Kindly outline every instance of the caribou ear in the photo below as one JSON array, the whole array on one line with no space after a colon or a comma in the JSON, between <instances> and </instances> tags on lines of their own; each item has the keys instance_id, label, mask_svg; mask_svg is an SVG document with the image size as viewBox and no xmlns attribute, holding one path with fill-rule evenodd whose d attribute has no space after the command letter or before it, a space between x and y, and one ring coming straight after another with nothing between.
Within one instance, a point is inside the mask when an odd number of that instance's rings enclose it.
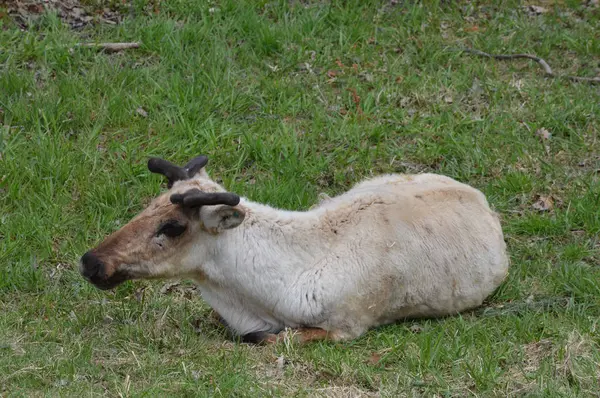
<instances>
[{"instance_id":1,"label":"caribou ear","mask_svg":"<svg viewBox=\"0 0 600 398\"><path fill-rule=\"evenodd\" d=\"M200 218L204 226L209 232L216 233L239 226L243 221L245 217L245 213L241 208L237 206L240 202L240 197L234 193L226 192L204 192L196 188L193 188L183 193L172 194L170 197L171 202L185 208L194 209L200 209Z\"/></svg>"},{"instance_id":2,"label":"caribou ear","mask_svg":"<svg viewBox=\"0 0 600 398\"><path fill-rule=\"evenodd\" d=\"M200 210L200 218L205 228L210 232L215 233L219 233L225 230L237 227L244 221L245 213L241 208L224 205L204 207Z\"/></svg>"}]
</instances>

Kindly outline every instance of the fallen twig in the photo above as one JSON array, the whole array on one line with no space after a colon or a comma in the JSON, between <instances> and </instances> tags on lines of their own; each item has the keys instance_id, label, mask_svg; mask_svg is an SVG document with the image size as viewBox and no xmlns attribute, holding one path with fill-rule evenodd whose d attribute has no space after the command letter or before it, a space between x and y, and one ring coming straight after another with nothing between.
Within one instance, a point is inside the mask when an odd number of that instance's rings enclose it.
<instances>
[{"instance_id":1,"label":"fallen twig","mask_svg":"<svg viewBox=\"0 0 600 398\"><path fill-rule=\"evenodd\" d=\"M140 43L136 42L124 42L122 43L84 43L78 44L78 46L91 48L95 48L109 52L116 52L128 49L135 49L140 47Z\"/></svg>"},{"instance_id":2,"label":"fallen twig","mask_svg":"<svg viewBox=\"0 0 600 398\"><path fill-rule=\"evenodd\" d=\"M490 54L479 50L468 48L464 48L459 51L484 57L502 60L509 60L521 58L530 59L535 61L542 66L546 75L553 78L562 78L577 82L586 82L592 84L600 84L600 77L584 77L565 75L559 75L555 74L547 62L543 58L528 54Z\"/></svg>"}]
</instances>

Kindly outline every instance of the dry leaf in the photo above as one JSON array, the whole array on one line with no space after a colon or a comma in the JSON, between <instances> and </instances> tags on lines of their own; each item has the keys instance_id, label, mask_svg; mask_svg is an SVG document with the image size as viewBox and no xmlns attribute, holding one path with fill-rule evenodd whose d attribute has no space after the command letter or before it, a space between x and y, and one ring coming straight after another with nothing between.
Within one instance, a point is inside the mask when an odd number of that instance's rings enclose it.
<instances>
[{"instance_id":1,"label":"dry leaf","mask_svg":"<svg viewBox=\"0 0 600 398\"><path fill-rule=\"evenodd\" d=\"M541 212L549 211L553 209L554 205L554 200L552 196L537 195L536 197L536 201L532 206L532 208Z\"/></svg>"},{"instance_id":2,"label":"dry leaf","mask_svg":"<svg viewBox=\"0 0 600 398\"><path fill-rule=\"evenodd\" d=\"M538 136L544 145L545 150L548 155L550 154L550 147L548 143L552 136L550 132L546 129L545 128L541 128L536 131L536 136Z\"/></svg>"},{"instance_id":3,"label":"dry leaf","mask_svg":"<svg viewBox=\"0 0 600 398\"><path fill-rule=\"evenodd\" d=\"M598 8L600 5L600 0L587 0L585 6L589 8Z\"/></svg>"},{"instance_id":4,"label":"dry leaf","mask_svg":"<svg viewBox=\"0 0 600 398\"><path fill-rule=\"evenodd\" d=\"M530 16L537 16L543 14L547 12L547 9L543 7L535 5L528 5L530 6L525 6L521 8Z\"/></svg>"},{"instance_id":5,"label":"dry leaf","mask_svg":"<svg viewBox=\"0 0 600 398\"><path fill-rule=\"evenodd\" d=\"M179 282L169 282L164 284L160 291L161 294L167 294L174 290L176 288L182 284Z\"/></svg>"},{"instance_id":6,"label":"dry leaf","mask_svg":"<svg viewBox=\"0 0 600 398\"><path fill-rule=\"evenodd\" d=\"M143 299L146 288L146 285L135 290L134 295L135 300L139 302L141 302Z\"/></svg>"},{"instance_id":7,"label":"dry leaf","mask_svg":"<svg viewBox=\"0 0 600 398\"><path fill-rule=\"evenodd\" d=\"M552 135L548 130L544 128L541 128L537 130L535 134L543 140L547 140L551 139Z\"/></svg>"},{"instance_id":8,"label":"dry leaf","mask_svg":"<svg viewBox=\"0 0 600 398\"><path fill-rule=\"evenodd\" d=\"M381 359L381 355L376 352L373 352L367 360L366 362L369 364L373 365L377 365Z\"/></svg>"},{"instance_id":9,"label":"dry leaf","mask_svg":"<svg viewBox=\"0 0 600 398\"><path fill-rule=\"evenodd\" d=\"M203 324L202 319L198 318L196 319L191 321L191 326L192 326L195 333L199 334L203 333Z\"/></svg>"},{"instance_id":10,"label":"dry leaf","mask_svg":"<svg viewBox=\"0 0 600 398\"><path fill-rule=\"evenodd\" d=\"M276 363L277 369L282 370L283 370L284 367L286 362L284 356L282 355L276 359Z\"/></svg>"},{"instance_id":11,"label":"dry leaf","mask_svg":"<svg viewBox=\"0 0 600 398\"><path fill-rule=\"evenodd\" d=\"M523 81L520 79L516 80L512 80L509 84L513 87L515 87L519 92L523 86Z\"/></svg>"},{"instance_id":12,"label":"dry leaf","mask_svg":"<svg viewBox=\"0 0 600 398\"><path fill-rule=\"evenodd\" d=\"M337 72L334 70L331 70L327 71L327 76L330 78L335 78L337 76Z\"/></svg>"},{"instance_id":13,"label":"dry leaf","mask_svg":"<svg viewBox=\"0 0 600 398\"><path fill-rule=\"evenodd\" d=\"M472 95L477 97L481 96L484 92L483 88L481 86L479 79L475 78L474 79L470 91Z\"/></svg>"},{"instance_id":14,"label":"dry leaf","mask_svg":"<svg viewBox=\"0 0 600 398\"><path fill-rule=\"evenodd\" d=\"M70 382L66 379L60 379L56 381L55 381L53 385L56 387L63 387L68 385L69 383Z\"/></svg>"},{"instance_id":15,"label":"dry leaf","mask_svg":"<svg viewBox=\"0 0 600 398\"><path fill-rule=\"evenodd\" d=\"M141 116L145 118L149 116L148 115L147 111L142 108L143 107L139 107L136 109L136 113Z\"/></svg>"},{"instance_id":16,"label":"dry leaf","mask_svg":"<svg viewBox=\"0 0 600 398\"><path fill-rule=\"evenodd\" d=\"M369 73L365 71L364 71L359 74L359 75L361 78L367 82L373 82L374 80L374 78L373 74Z\"/></svg>"}]
</instances>

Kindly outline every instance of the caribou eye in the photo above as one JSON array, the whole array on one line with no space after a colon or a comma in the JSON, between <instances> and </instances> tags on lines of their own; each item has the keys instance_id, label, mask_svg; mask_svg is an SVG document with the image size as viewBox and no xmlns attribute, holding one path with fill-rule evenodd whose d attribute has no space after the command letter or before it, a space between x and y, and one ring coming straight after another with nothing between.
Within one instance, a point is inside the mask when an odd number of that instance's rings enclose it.
<instances>
[{"instance_id":1,"label":"caribou eye","mask_svg":"<svg viewBox=\"0 0 600 398\"><path fill-rule=\"evenodd\" d=\"M176 237L182 234L186 229L186 225L182 224L176 220L169 220L161 224L156 234L158 236L163 234L169 237Z\"/></svg>"}]
</instances>

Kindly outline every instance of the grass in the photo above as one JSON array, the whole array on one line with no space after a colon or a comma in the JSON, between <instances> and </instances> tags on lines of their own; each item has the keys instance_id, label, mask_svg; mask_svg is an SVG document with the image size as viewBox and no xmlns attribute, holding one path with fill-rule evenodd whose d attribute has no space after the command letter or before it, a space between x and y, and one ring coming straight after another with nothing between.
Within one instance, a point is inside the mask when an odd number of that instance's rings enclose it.
<instances>
[{"instance_id":1,"label":"grass","mask_svg":"<svg viewBox=\"0 0 600 398\"><path fill-rule=\"evenodd\" d=\"M0 396L159 396L597 396L600 377L600 196L599 87L545 78L536 63L523 60L504 62L464 55L451 49L467 45L492 53L531 52L546 59L558 73L595 76L600 58L600 12L574 0L545 5L549 12L531 17L514 1L432 3L356 1L222 1L174 0L162 3L159 14L145 12L144 1L135 1L120 26L96 25L75 33L50 14L22 32L5 17L0 23ZM132 281L111 292L97 291L77 274L76 266L79 256L125 222L161 191L161 179L145 170L146 158L157 155L181 163L198 154L210 155L210 172L234 192L282 208L306 209L316 202L318 193L339 194L361 179L380 173L425 171L445 174L481 189L501 214L512 263L509 278L480 310L445 319L405 322L373 330L354 342L252 347L230 341L227 332L209 318L210 310L186 283L166 290L163 282ZM73 46L81 41L142 41L140 49L110 55ZM552 208L542 212L533 206L540 196L553 198ZM543 140L535 132L544 127L552 135Z\"/></svg>"}]
</instances>

